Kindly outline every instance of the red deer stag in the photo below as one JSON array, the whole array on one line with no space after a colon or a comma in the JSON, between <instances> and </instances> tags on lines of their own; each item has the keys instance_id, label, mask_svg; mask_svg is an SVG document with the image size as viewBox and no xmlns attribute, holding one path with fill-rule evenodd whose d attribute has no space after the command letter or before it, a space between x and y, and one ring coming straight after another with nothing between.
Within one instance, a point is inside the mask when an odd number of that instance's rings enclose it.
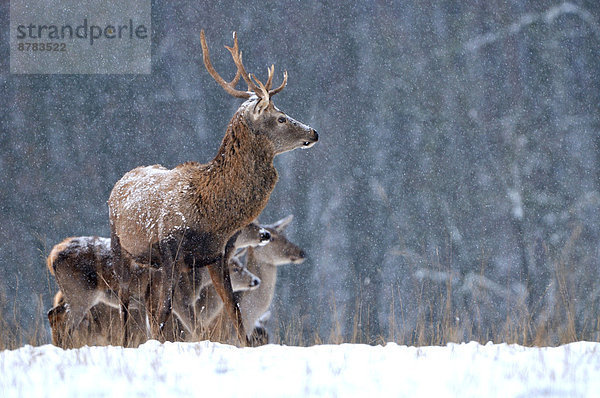
<instances>
[{"instance_id":1,"label":"red deer stag","mask_svg":"<svg viewBox=\"0 0 600 398\"><path fill-rule=\"evenodd\" d=\"M298 148L309 148L319 140L315 130L293 119L275 107L271 98L286 86L287 72L280 87L271 90L274 67L269 68L266 85L244 69L235 33L233 48L227 47L237 68L236 78L227 83L215 70L210 61L204 33L200 31L204 64L211 76L232 96L246 100L233 115L215 158L207 164L188 162L171 169L159 166L139 167L125 174L115 185L108 200L112 250L118 263L121 286L120 295L124 328L124 344L127 337L128 286L131 280L129 265L132 259L138 263L159 265L166 278L161 290L162 301L156 313L158 329L152 332L154 338L160 337L162 327L170 313L172 296L180 273L194 267L208 267L212 281L237 329L241 345L247 342L239 310L230 285L228 268L223 261L226 242L233 234L256 218L265 207L278 178L273 160L276 155ZM240 75L248 85L248 91L235 89Z\"/></svg>"}]
</instances>

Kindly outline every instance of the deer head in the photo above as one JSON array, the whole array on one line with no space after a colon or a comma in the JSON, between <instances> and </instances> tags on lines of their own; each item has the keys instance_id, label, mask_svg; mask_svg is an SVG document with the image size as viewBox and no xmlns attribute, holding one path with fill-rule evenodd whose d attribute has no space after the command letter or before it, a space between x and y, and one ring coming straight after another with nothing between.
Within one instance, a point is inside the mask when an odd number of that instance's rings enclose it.
<instances>
[{"instance_id":1,"label":"deer head","mask_svg":"<svg viewBox=\"0 0 600 398\"><path fill-rule=\"evenodd\" d=\"M242 229L235 239L235 248L240 249L246 248L249 246L263 246L270 242L271 238L270 232L256 223L254 222L247 226Z\"/></svg>"},{"instance_id":2,"label":"deer head","mask_svg":"<svg viewBox=\"0 0 600 398\"><path fill-rule=\"evenodd\" d=\"M210 74L225 91L234 97L246 99L238 111L241 111L252 133L258 135L264 135L272 146L275 155L298 148L311 148L318 140L318 134L314 129L290 117L273 105L272 97L284 89L287 83L287 71L284 72L282 83L276 88L272 88L274 72L274 64L268 70L268 76L265 85L254 75L247 72L242 61L242 54L239 49L236 32L233 33L234 47L225 46L229 51L237 68L236 76L229 82L225 81L216 71L211 63L203 29L201 35L201 42L205 67ZM241 76L249 88L244 91L235 88L239 81Z\"/></svg>"},{"instance_id":3,"label":"deer head","mask_svg":"<svg viewBox=\"0 0 600 398\"><path fill-rule=\"evenodd\" d=\"M242 291L255 290L258 288L261 282L260 278L254 274L250 272L247 268L237 257L233 257L230 261L230 273L232 288L234 292Z\"/></svg>"},{"instance_id":4,"label":"deer head","mask_svg":"<svg viewBox=\"0 0 600 398\"><path fill-rule=\"evenodd\" d=\"M291 263L296 264L300 264L304 262L306 255L302 249L288 240L283 233L293 219L293 215L290 215L272 224L262 226L271 233L271 240L265 247L256 248L253 252L255 257L260 261L278 266Z\"/></svg>"}]
</instances>

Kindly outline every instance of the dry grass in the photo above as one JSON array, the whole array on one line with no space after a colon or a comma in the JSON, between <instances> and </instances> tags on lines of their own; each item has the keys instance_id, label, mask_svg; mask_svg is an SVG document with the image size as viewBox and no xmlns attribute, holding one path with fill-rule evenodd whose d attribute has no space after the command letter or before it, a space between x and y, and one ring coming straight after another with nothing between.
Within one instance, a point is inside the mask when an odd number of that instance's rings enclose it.
<instances>
[{"instance_id":1,"label":"dry grass","mask_svg":"<svg viewBox=\"0 0 600 398\"><path fill-rule=\"evenodd\" d=\"M460 283L450 278L441 282L415 281L411 294L411 303L404 302L399 288L392 289L388 298L387 318L384 326L385 334L374 337L370 334L369 315L371 310L358 292L353 308L354 315L350 322L342 324L343 315L333 292L329 302L330 311L319 321L324 325L330 325L325 333L320 332L320 324L307 328L311 321L308 316L296 316L292 322L283 323L273 320L269 325L271 343L299 346L350 343L381 344L387 342L413 346L442 345L452 342L477 341L483 344L489 341L511 343L529 346L553 346L583 340L600 342L600 312L598 306L599 299L588 293L589 285L583 285L569 254L570 247L568 243L564 249L553 258L551 280L544 296L529 306L520 297L504 297L507 302L504 316L497 316L494 322L490 322L489 313L499 300L489 291L482 288L473 293L468 305L461 302ZM19 348L25 344L38 345L51 343L46 313L49 306L44 304L40 295L37 299L34 319L24 319L19 312L16 299L11 300L0 290L0 350ZM113 310L103 316L108 320L109 337L105 339L90 339L88 335L98 329L98 323L87 322L72 343L74 347L86 344L116 344L120 341L119 314ZM233 342L227 334L206 331L201 337L216 341ZM181 327L173 322L167 329L171 340L181 335ZM481 266L480 274L473 276L474 280L485 280L485 266ZM438 271L450 270L437 261L433 261ZM141 336L133 345L144 341ZM507 285L506 292L512 292Z\"/></svg>"},{"instance_id":2,"label":"dry grass","mask_svg":"<svg viewBox=\"0 0 600 398\"><path fill-rule=\"evenodd\" d=\"M296 321L286 324L275 324L270 327L271 342L277 344L304 346L320 344L362 343L369 344L381 344L388 342L412 346L444 345L451 342L477 341L483 344L489 341L511 343L529 346L553 346L581 340L599 341L600 315L585 322L582 331L577 331L573 303L563 295L554 312L556 316L536 325L529 314L525 313L519 318L514 318L508 315L502 325L498 325L492 334L478 335L476 332L478 328L476 320L465 318L457 319L452 303L450 291L443 302L444 308L440 319L425 316L425 312L431 312L434 301L421 303L427 310L420 313L415 327L409 330L403 329L403 319L391 316L388 320L388 334L372 340L366 331L369 327L359 315L369 312L363 308L357 311L352 323L354 327L348 337L343 335L335 300L332 300L331 329L327 335L320 335L316 330L310 334L306 334L304 325L308 321L300 316ZM17 312L8 315L4 312L0 312L0 328L2 332L0 340L0 350L19 348L25 344L36 345L49 344L50 340L44 307L40 296L38 303L37 316L30 328L24 328ZM118 313L113 313L108 326L111 337L103 339L91 339L87 336L95 330L88 322L71 342L75 347L87 344L116 344L119 340ZM214 341L231 341L228 336L207 331L204 337ZM394 298L390 302L390 314L394 314L397 306L403 315L405 306L399 299ZM175 324L171 329L174 337L181 329ZM363 303L357 302L358 309ZM140 340L133 345L140 344Z\"/></svg>"},{"instance_id":3,"label":"dry grass","mask_svg":"<svg viewBox=\"0 0 600 398\"><path fill-rule=\"evenodd\" d=\"M10 314L5 311L7 301L5 296L1 293L0 298L0 350L15 349L27 344L35 346L49 343L46 327L44 313L44 307L41 295L37 298L37 306L33 322L26 322L21 316L15 303L10 307L12 310ZM28 327L23 327L22 324L28 324Z\"/></svg>"}]
</instances>

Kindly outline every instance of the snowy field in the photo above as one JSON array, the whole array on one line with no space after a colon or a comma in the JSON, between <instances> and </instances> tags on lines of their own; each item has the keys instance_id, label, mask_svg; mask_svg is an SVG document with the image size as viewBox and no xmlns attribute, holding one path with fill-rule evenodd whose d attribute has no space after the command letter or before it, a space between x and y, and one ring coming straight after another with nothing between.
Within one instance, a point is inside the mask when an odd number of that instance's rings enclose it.
<instances>
[{"instance_id":1,"label":"snowy field","mask_svg":"<svg viewBox=\"0 0 600 398\"><path fill-rule=\"evenodd\" d=\"M275 397L303 397L307 396L340 397L401 396L416 397L600 397L600 343L575 343L555 348L528 348L512 345L451 344L445 347L408 347L391 344L375 347L363 345L324 345L305 348L270 345L257 348L241 349L211 342L162 344L152 340L137 349L125 349L114 347L89 347L66 351L50 345L38 347L26 346L17 350L0 352L0 397L89 397L216 396Z\"/></svg>"}]
</instances>

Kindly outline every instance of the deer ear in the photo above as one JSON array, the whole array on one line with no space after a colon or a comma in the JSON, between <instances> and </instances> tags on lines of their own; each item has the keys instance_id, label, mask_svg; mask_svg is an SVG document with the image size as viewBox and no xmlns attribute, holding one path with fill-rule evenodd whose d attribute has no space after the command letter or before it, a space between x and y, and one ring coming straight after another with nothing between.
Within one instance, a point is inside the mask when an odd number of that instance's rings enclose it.
<instances>
[{"instance_id":1,"label":"deer ear","mask_svg":"<svg viewBox=\"0 0 600 398\"><path fill-rule=\"evenodd\" d=\"M293 219L293 214L290 215L280 220L279 220L274 223L264 227L269 228L270 228L274 229L279 232L281 232L290 224Z\"/></svg>"}]
</instances>

